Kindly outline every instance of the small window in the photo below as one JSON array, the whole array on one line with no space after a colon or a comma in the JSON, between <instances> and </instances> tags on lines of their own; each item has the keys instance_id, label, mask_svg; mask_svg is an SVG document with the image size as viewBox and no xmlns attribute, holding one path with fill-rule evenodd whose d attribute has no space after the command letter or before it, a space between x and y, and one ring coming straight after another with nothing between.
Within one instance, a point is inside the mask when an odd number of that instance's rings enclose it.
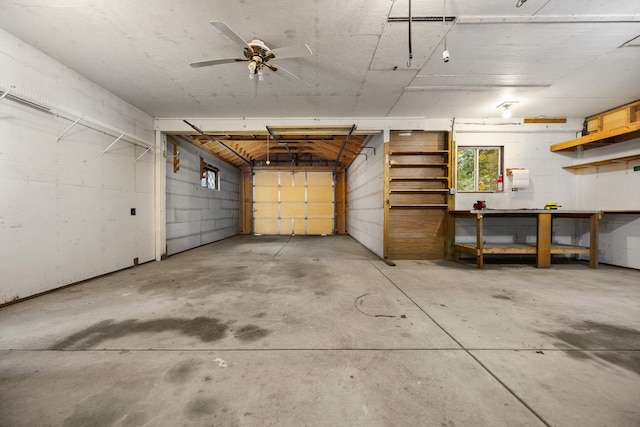
<instances>
[{"instance_id":1,"label":"small window","mask_svg":"<svg viewBox=\"0 0 640 427\"><path fill-rule=\"evenodd\" d=\"M460 192L498 192L498 179L502 172L503 147L474 147L460 146L457 151L457 190Z\"/></svg>"},{"instance_id":2,"label":"small window","mask_svg":"<svg viewBox=\"0 0 640 427\"><path fill-rule=\"evenodd\" d=\"M219 185L220 181L219 170L213 166L205 162L203 158L200 158L201 186L204 187L216 190L219 190Z\"/></svg>"}]
</instances>

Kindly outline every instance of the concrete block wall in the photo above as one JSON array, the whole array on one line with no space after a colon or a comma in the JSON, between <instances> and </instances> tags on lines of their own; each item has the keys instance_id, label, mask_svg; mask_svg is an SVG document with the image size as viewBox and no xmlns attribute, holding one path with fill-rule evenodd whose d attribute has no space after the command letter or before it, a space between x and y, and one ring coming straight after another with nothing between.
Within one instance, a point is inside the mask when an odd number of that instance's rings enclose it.
<instances>
[{"instance_id":1,"label":"concrete block wall","mask_svg":"<svg viewBox=\"0 0 640 427\"><path fill-rule=\"evenodd\" d=\"M173 172L173 158L167 157L166 188L167 254L170 255L239 234L240 230L240 199L239 194L240 170L208 154L184 140L179 147L180 170L176 173ZM220 190L214 190L200 186L200 157L220 170ZM174 149L171 144L167 144L167 152L170 156Z\"/></svg>"},{"instance_id":2,"label":"concrete block wall","mask_svg":"<svg viewBox=\"0 0 640 427\"><path fill-rule=\"evenodd\" d=\"M377 255L383 257L384 249L384 147L382 134L372 138L367 147L375 147L375 155L372 149L366 148L361 152L367 156L360 155L347 170L347 230L349 234Z\"/></svg>"},{"instance_id":3,"label":"concrete block wall","mask_svg":"<svg viewBox=\"0 0 640 427\"><path fill-rule=\"evenodd\" d=\"M575 132L555 132L551 133L490 131L486 130L481 133L467 132L454 134L454 140L457 146L504 146L504 169L511 168L524 168L530 171L530 185L528 189L512 192L511 183L511 178L504 176L504 193L456 193L455 209L462 210L472 209L473 204L478 200L486 200L488 208L500 209L543 208L548 201L558 202L564 209L576 209L575 176L561 167L571 164L572 160L564 155L550 152L550 145L555 143L564 141L575 137Z\"/></svg>"},{"instance_id":4,"label":"concrete block wall","mask_svg":"<svg viewBox=\"0 0 640 427\"><path fill-rule=\"evenodd\" d=\"M625 210L636 211L636 213L605 213L600 223L599 238L600 262L632 268L640 269L640 198L640 171L634 171L634 166L640 166L640 159L624 162L575 170L578 209L601 209L607 211ZM640 154L640 138L621 143L572 153L573 163L578 164L618 157ZM588 242L589 238L588 227L585 227L581 236L582 242Z\"/></svg>"},{"instance_id":5,"label":"concrete block wall","mask_svg":"<svg viewBox=\"0 0 640 427\"><path fill-rule=\"evenodd\" d=\"M156 152L152 150L136 162L144 150L122 140L106 153L102 153L116 138L78 124L59 139L71 123L64 119L15 102L5 97L0 103L0 269L0 304L46 291L134 265L135 257L141 263L155 258L154 165ZM153 143L153 118L0 29L0 66L3 89L15 85L14 94L32 94L103 123ZM131 208L136 208L136 216L131 216Z\"/></svg>"},{"instance_id":6,"label":"concrete block wall","mask_svg":"<svg viewBox=\"0 0 640 427\"><path fill-rule=\"evenodd\" d=\"M576 209L575 176L561 167L572 163L568 156L550 152L549 145L575 137L575 130L524 132L513 126L507 130L504 125L486 126L483 130L454 133L455 146L504 146L504 168L524 168L530 170L530 185L528 189L511 192L511 178L504 176L505 191L501 193L456 193L455 208L459 210L469 210L477 200L485 200L489 209L504 209L543 208L547 202L558 202L564 209ZM536 227L535 218L527 219L511 218L507 219L487 218L485 222L484 233L486 241L496 243L509 243L515 241L536 242ZM580 240L580 236L576 236L576 222L559 220L554 222L553 239L554 243L575 244ZM456 222L456 241L461 242L475 242L475 222L459 218Z\"/></svg>"}]
</instances>

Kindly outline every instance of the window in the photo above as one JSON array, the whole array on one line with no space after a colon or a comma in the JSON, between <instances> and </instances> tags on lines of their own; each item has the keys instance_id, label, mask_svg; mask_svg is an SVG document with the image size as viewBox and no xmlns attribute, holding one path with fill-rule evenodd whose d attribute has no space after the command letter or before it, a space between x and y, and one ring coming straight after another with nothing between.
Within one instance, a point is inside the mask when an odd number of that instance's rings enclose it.
<instances>
[{"instance_id":1,"label":"window","mask_svg":"<svg viewBox=\"0 0 640 427\"><path fill-rule=\"evenodd\" d=\"M213 166L205 162L201 156L200 161L200 168L201 186L204 187L216 190L219 190L219 185L220 181L219 170Z\"/></svg>"},{"instance_id":2,"label":"window","mask_svg":"<svg viewBox=\"0 0 640 427\"><path fill-rule=\"evenodd\" d=\"M457 151L457 190L460 192L498 192L498 179L502 172L503 147L476 147L460 146Z\"/></svg>"}]
</instances>

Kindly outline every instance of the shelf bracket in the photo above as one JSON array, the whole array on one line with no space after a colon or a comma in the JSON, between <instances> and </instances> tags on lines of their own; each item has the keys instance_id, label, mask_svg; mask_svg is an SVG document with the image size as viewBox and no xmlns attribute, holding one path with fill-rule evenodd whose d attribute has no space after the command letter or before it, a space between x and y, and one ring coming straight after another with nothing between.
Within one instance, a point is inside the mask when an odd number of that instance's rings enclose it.
<instances>
[{"instance_id":1,"label":"shelf bracket","mask_svg":"<svg viewBox=\"0 0 640 427\"><path fill-rule=\"evenodd\" d=\"M61 139L61 138L69 132L84 116L84 115L81 116L77 118L67 129L58 136L57 141L58 143Z\"/></svg>"},{"instance_id":2,"label":"shelf bracket","mask_svg":"<svg viewBox=\"0 0 640 427\"><path fill-rule=\"evenodd\" d=\"M103 152L103 154L105 153L115 145L124 135L125 134L122 134L116 138Z\"/></svg>"},{"instance_id":3,"label":"shelf bracket","mask_svg":"<svg viewBox=\"0 0 640 427\"><path fill-rule=\"evenodd\" d=\"M373 151L374 157L376 154L376 148L374 147L362 147L363 151L365 149L372 149ZM365 153L361 153L363 152L357 154L360 155L364 155L367 162L368 160L368 155Z\"/></svg>"},{"instance_id":4,"label":"shelf bracket","mask_svg":"<svg viewBox=\"0 0 640 427\"><path fill-rule=\"evenodd\" d=\"M0 101L4 99L7 95L8 96L11 91L11 90L15 88L15 86L10 86L7 91L2 94L2 96L0 96Z\"/></svg>"},{"instance_id":5,"label":"shelf bracket","mask_svg":"<svg viewBox=\"0 0 640 427\"><path fill-rule=\"evenodd\" d=\"M153 146L149 146L141 155L136 158L135 162L136 162L142 158L152 147Z\"/></svg>"}]
</instances>

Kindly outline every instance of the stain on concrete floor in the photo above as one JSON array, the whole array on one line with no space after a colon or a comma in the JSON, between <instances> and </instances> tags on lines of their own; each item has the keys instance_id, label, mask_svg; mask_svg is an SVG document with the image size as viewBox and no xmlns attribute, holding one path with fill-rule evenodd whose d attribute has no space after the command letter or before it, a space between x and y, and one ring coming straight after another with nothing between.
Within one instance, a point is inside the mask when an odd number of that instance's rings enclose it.
<instances>
[{"instance_id":1,"label":"stain on concrete floor","mask_svg":"<svg viewBox=\"0 0 640 427\"><path fill-rule=\"evenodd\" d=\"M544 334L558 339L572 347L571 351L565 352L571 357L575 359L591 360L600 359L640 375L640 354L636 351L628 351L640 348L640 331L622 326L597 322L587 320L577 323L570 324L571 329L563 330ZM576 351L581 349L592 350L584 352Z\"/></svg>"},{"instance_id":2,"label":"stain on concrete floor","mask_svg":"<svg viewBox=\"0 0 640 427\"><path fill-rule=\"evenodd\" d=\"M210 317L197 317L192 319L176 318L165 318L149 320L129 319L117 322L113 320L102 321L87 328L71 335L53 345L50 349L54 350L75 349L84 349L91 348L106 341L132 335L146 333L157 333L173 331L186 336L194 337L203 342L215 342L225 338L231 322L227 323L222 322L218 319ZM235 335L240 341L254 341L267 335L269 331L254 325L247 325L240 328Z\"/></svg>"}]
</instances>

